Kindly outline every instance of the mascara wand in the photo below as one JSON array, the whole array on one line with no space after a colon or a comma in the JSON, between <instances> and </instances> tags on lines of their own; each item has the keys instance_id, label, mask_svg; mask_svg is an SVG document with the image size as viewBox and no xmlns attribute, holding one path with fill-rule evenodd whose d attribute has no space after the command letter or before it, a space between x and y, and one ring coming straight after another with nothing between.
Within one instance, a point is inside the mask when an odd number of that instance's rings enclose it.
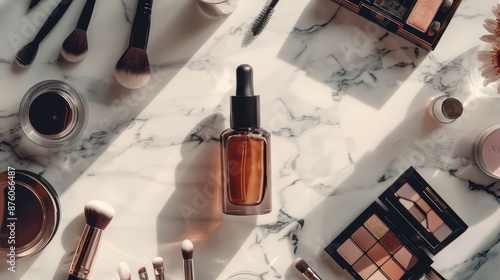
<instances>
[{"instance_id":1,"label":"mascara wand","mask_svg":"<svg viewBox=\"0 0 500 280\"><path fill-rule=\"evenodd\" d=\"M265 7L264 8L254 22L251 30L254 37L259 35L262 32L269 21L274 11L275 6L276 6L279 1L280 0L272 0L270 4Z\"/></svg>"}]
</instances>

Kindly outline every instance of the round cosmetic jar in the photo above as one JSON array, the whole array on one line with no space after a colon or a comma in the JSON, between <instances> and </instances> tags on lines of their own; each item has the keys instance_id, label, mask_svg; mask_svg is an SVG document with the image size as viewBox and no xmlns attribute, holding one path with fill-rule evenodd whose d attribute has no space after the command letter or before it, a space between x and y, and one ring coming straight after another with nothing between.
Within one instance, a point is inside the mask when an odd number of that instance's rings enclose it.
<instances>
[{"instance_id":1,"label":"round cosmetic jar","mask_svg":"<svg viewBox=\"0 0 500 280\"><path fill-rule=\"evenodd\" d=\"M262 279L258 274L248 271L242 271L233 274L226 279L227 280L262 280Z\"/></svg>"},{"instance_id":2,"label":"round cosmetic jar","mask_svg":"<svg viewBox=\"0 0 500 280\"><path fill-rule=\"evenodd\" d=\"M220 16L221 15L227 15L232 13L236 8L238 3L236 2L239 0L198 0L198 2L203 11L207 12L208 14Z\"/></svg>"},{"instance_id":3,"label":"round cosmetic jar","mask_svg":"<svg viewBox=\"0 0 500 280\"><path fill-rule=\"evenodd\" d=\"M8 168L10 170L0 173L0 201L1 205L0 210L0 259L19 259L34 255L46 247L53 237L57 230L60 218L60 206L56 192L50 184L44 179L38 175L28 171L20 170L15 170Z\"/></svg>"},{"instance_id":4,"label":"round cosmetic jar","mask_svg":"<svg viewBox=\"0 0 500 280\"><path fill-rule=\"evenodd\" d=\"M431 99L428 105L428 113L432 120L438 123L445 124L452 123L462 115L463 111L463 106L460 100L456 98L445 95L441 95Z\"/></svg>"},{"instance_id":5,"label":"round cosmetic jar","mask_svg":"<svg viewBox=\"0 0 500 280\"><path fill-rule=\"evenodd\" d=\"M500 180L500 125L496 125L491 127L487 129L482 133L478 139L475 144L475 154L476 162L483 172L492 177Z\"/></svg>"},{"instance_id":6,"label":"round cosmetic jar","mask_svg":"<svg viewBox=\"0 0 500 280\"><path fill-rule=\"evenodd\" d=\"M21 128L28 139L40 146L48 148L59 148L70 144L80 137L82 134L87 122L87 102L79 92L73 87L63 81L51 80L47 80L39 83L30 88L21 101L19 112Z\"/></svg>"}]
</instances>

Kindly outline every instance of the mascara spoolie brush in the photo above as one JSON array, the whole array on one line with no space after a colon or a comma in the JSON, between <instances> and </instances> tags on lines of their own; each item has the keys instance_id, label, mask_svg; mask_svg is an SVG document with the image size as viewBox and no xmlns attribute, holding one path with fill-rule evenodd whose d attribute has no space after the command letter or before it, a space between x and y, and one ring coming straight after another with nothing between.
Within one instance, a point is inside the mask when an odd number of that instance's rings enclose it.
<instances>
[{"instance_id":1,"label":"mascara spoolie brush","mask_svg":"<svg viewBox=\"0 0 500 280\"><path fill-rule=\"evenodd\" d=\"M253 23L251 30L254 37L259 35L264 29L268 23L274 11L275 6L276 6L279 1L280 0L272 0L270 4L264 7L264 8L259 15L255 20Z\"/></svg>"},{"instance_id":2,"label":"mascara spoolie brush","mask_svg":"<svg viewBox=\"0 0 500 280\"><path fill-rule=\"evenodd\" d=\"M21 48L17 53L15 59L18 65L22 67L26 67L32 64L36 56L38 51L39 45L48 34L55 26L64 14L72 2L72 0L61 0L61 2L56 6L43 25L33 40Z\"/></svg>"},{"instance_id":3,"label":"mascara spoolie brush","mask_svg":"<svg viewBox=\"0 0 500 280\"><path fill-rule=\"evenodd\" d=\"M128 49L122 54L115 67L115 78L121 85L127 88L134 89L140 88L149 82L151 73L147 52L146 52L149 35L153 0L139 0L132 26Z\"/></svg>"},{"instance_id":4,"label":"mascara spoolie brush","mask_svg":"<svg viewBox=\"0 0 500 280\"><path fill-rule=\"evenodd\" d=\"M63 43L61 51L61 56L70 62L76 62L80 61L84 58L87 53L88 49L87 32L86 32L90 22L94 8L96 0L87 0L81 14L75 29L73 31L65 40Z\"/></svg>"}]
</instances>

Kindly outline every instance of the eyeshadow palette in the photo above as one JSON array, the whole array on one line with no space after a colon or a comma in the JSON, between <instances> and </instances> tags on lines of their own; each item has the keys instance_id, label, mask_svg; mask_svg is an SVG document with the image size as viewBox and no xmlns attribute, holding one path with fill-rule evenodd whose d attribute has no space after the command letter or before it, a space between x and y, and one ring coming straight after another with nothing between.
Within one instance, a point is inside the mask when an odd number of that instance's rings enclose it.
<instances>
[{"instance_id":1,"label":"eyeshadow palette","mask_svg":"<svg viewBox=\"0 0 500 280\"><path fill-rule=\"evenodd\" d=\"M331 0L343 6L390 31L428 50L433 50L436 46L462 0Z\"/></svg>"},{"instance_id":2,"label":"eyeshadow palette","mask_svg":"<svg viewBox=\"0 0 500 280\"><path fill-rule=\"evenodd\" d=\"M375 202L356 218L354 222L327 246L325 250L340 266L348 271L355 279L370 280L427 279L432 280L445 279L429 266L433 263L429 255L434 255L450 243L466 230L467 226L413 168L410 168L393 183L379 198L382 204Z\"/></svg>"}]
</instances>

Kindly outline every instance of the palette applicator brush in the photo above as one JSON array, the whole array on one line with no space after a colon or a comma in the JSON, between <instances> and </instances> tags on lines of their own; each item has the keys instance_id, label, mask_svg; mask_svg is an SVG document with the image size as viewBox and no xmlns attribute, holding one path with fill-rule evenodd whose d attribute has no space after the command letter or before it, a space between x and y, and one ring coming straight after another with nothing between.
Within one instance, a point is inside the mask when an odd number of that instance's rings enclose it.
<instances>
[{"instance_id":1,"label":"palette applicator brush","mask_svg":"<svg viewBox=\"0 0 500 280\"><path fill-rule=\"evenodd\" d=\"M164 273L164 263L163 258L159 257L157 257L152 260L153 267L155 272L155 279L158 280L165 280Z\"/></svg>"},{"instance_id":2,"label":"palette applicator brush","mask_svg":"<svg viewBox=\"0 0 500 280\"><path fill-rule=\"evenodd\" d=\"M38 5L41 0L31 0L30 4L27 11L28 11L28 12L36 6Z\"/></svg>"},{"instance_id":3,"label":"palette applicator brush","mask_svg":"<svg viewBox=\"0 0 500 280\"><path fill-rule=\"evenodd\" d=\"M70 62L76 62L80 61L84 58L87 53L88 49L87 32L86 32L90 22L94 8L96 0L87 0L81 14L75 29L72 32L65 40L62 45L61 54L63 58Z\"/></svg>"},{"instance_id":4,"label":"palette applicator brush","mask_svg":"<svg viewBox=\"0 0 500 280\"><path fill-rule=\"evenodd\" d=\"M120 278L120 280L131 280L131 274L129 266L124 262L120 262L118 268L118 274Z\"/></svg>"},{"instance_id":5,"label":"palette applicator brush","mask_svg":"<svg viewBox=\"0 0 500 280\"><path fill-rule=\"evenodd\" d=\"M39 45L48 34L54 27L64 14L72 2L72 0L62 0L54 9L42 26L37 34L33 40L21 48L17 53L15 59L18 65L22 67L26 67L32 64L37 54Z\"/></svg>"},{"instance_id":6,"label":"palette applicator brush","mask_svg":"<svg viewBox=\"0 0 500 280\"><path fill-rule=\"evenodd\" d=\"M115 67L115 78L121 85L127 88L134 89L140 88L148 83L151 75L150 66L146 50L149 36L152 6L153 2L152 0L139 0L132 26L128 49L122 54Z\"/></svg>"},{"instance_id":7,"label":"palette applicator brush","mask_svg":"<svg viewBox=\"0 0 500 280\"><path fill-rule=\"evenodd\" d=\"M104 231L114 216L115 210L107 203L100 201L89 201L84 208L86 223L72 262L70 266L69 273L66 280L88 280L91 272L93 264L97 254L100 242L102 238Z\"/></svg>"},{"instance_id":8,"label":"palette applicator brush","mask_svg":"<svg viewBox=\"0 0 500 280\"><path fill-rule=\"evenodd\" d=\"M140 280L149 280L146 268L145 267L141 267L138 271L139 277Z\"/></svg>"},{"instance_id":9,"label":"palette applicator brush","mask_svg":"<svg viewBox=\"0 0 500 280\"><path fill-rule=\"evenodd\" d=\"M297 258L294 262L294 264L297 270L303 275L305 279L310 280L321 280L321 279L312 269L307 263L306 261L301 258Z\"/></svg>"},{"instance_id":10,"label":"palette applicator brush","mask_svg":"<svg viewBox=\"0 0 500 280\"><path fill-rule=\"evenodd\" d=\"M181 242L181 250L183 258L183 264L184 270L185 280L194 280L193 256L194 248L193 243L189 240L187 239Z\"/></svg>"},{"instance_id":11,"label":"palette applicator brush","mask_svg":"<svg viewBox=\"0 0 500 280\"><path fill-rule=\"evenodd\" d=\"M270 4L264 7L264 8L259 15L255 20L253 23L251 30L254 37L259 35L264 29L268 23L274 11L275 6L276 6L279 1L280 0L272 0Z\"/></svg>"}]
</instances>

